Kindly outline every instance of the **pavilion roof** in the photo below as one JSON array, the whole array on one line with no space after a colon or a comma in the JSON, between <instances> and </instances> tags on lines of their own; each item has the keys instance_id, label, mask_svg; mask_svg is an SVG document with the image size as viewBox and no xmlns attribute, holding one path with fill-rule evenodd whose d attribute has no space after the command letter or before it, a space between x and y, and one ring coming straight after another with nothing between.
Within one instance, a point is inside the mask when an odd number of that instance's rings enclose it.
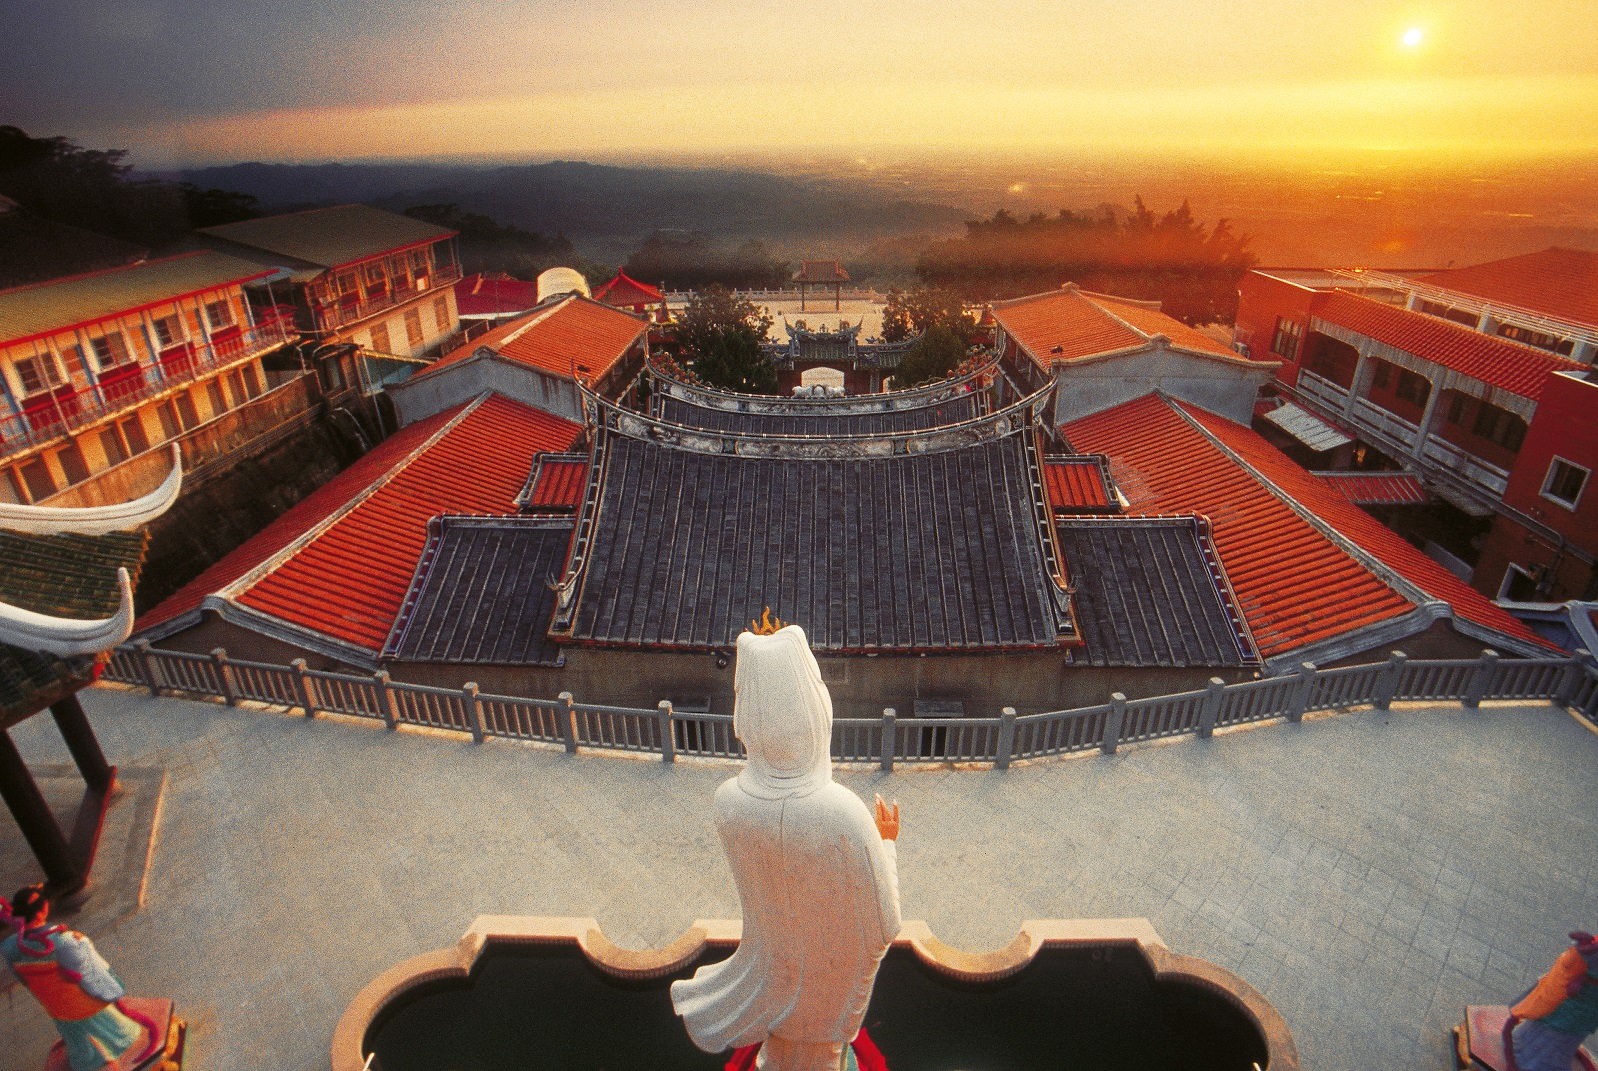
<instances>
[{"instance_id":1,"label":"pavilion roof","mask_svg":"<svg viewBox=\"0 0 1598 1071\"><path fill-rule=\"evenodd\" d=\"M530 311L537 305L537 283L512 278L504 273L479 273L464 278L453 286L460 316L489 316Z\"/></svg>"},{"instance_id":2,"label":"pavilion roof","mask_svg":"<svg viewBox=\"0 0 1598 1071\"><path fill-rule=\"evenodd\" d=\"M595 289L592 296L595 300L619 307L632 307L640 305L657 303L664 300L663 292L652 286L634 280L619 270L617 275Z\"/></svg>"},{"instance_id":3,"label":"pavilion roof","mask_svg":"<svg viewBox=\"0 0 1598 1071\"><path fill-rule=\"evenodd\" d=\"M850 278L838 260L803 260L801 264L801 270L793 276L794 282L838 284L849 282Z\"/></svg>"}]
</instances>

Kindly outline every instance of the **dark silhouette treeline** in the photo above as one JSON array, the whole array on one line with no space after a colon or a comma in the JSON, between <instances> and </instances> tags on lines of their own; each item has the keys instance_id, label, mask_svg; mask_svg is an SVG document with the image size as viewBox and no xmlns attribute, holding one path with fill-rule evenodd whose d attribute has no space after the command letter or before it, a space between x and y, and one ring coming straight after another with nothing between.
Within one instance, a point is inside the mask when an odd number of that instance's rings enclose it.
<instances>
[{"instance_id":1,"label":"dark silhouette treeline","mask_svg":"<svg viewBox=\"0 0 1598 1071\"><path fill-rule=\"evenodd\" d=\"M1069 281L1090 290L1162 302L1164 312L1187 323L1231 322L1235 318L1237 281L1256 261L1248 249L1248 237L1233 234L1228 220L1220 220L1211 228L1194 219L1188 204L1159 216L1138 199L1132 212L1121 213L1107 205L1094 214L1062 210L1054 218L1039 213L1023 221L1000 209L991 219L968 222L965 236L934 242L923 251L915 270L929 285L951 289L971 301L1006 298L1051 290Z\"/></svg>"},{"instance_id":2,"label":"dark silhouette treeline","mask_svg":"<svg viewBox=\"0 0 1598 1071\"><path fill-rule=\"evenodd\" d=\"M406 216L457 231L462 270L466 273L501 272L529 281L548 268L562 266L579 269L594 285L610 277L608 270L581 257L563 234L549 235L499 223L486 215L462 210L456 203L414 205L403 210Z\"/></svg>"},{"instance_id":3,"label":"dark silhouette treeline","mask_svg":"<svg viewBox=\"0 0 1598 1071\"><path fill-rule=\"evenodd\" d=\"M664 283L671 290L683 290L717 286L741 290L785 287L791 285L792 270L788 261L778 259L760 239L750 239L735 245L719 241L704 232L657 231L646 237L625 262L623 269L633 279L653 285Z\"/></svg>"}]
</instances>

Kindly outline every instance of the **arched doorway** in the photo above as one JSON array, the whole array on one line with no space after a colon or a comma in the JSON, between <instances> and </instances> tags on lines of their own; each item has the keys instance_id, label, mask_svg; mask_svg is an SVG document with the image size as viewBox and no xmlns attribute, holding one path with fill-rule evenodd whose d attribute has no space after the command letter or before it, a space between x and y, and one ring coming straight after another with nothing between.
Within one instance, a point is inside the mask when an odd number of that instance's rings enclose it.
<instances>
[{"instance_id":1,"label":"arched doorway","mask_svg":"<svg viewBox=\"0 0 1598 1071\"><path fill-rule=\"evenodd\" d=\"M800 377L800 386L807 387L823 386L835 391L841 392L845 386L845 373L840 370L824 366L818 366L804 370Z\"/></svg>"}]
</instances>

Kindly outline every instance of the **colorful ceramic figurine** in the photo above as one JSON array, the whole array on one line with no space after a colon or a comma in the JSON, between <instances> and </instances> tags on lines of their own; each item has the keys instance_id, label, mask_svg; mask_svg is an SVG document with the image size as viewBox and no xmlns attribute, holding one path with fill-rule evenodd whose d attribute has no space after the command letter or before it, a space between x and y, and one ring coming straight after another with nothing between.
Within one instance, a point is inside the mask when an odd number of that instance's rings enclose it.
<instances>
[{"instance_id":1,"label":"colorful ceramic figurine","mask_svg":"<svg viewBox=\"0 0 1598 1071\"><path fill-rule=\"evenodd\" d=\"M1562 953L1533 989L1510 1009L1510 1016L1504 1027L1509 1071L1568 1071L1585 1038L1598 1030L1598 939L1585 932L1570 933L1574 945Z\"/></svg>"},{"instance_id":2,"label":"colorful ceramic figurine","mask_svg":"<svg viewBox=\"0 0 1598 1071\"><path fill-rule=\"evenodd\" d=\"M54 1021L73 1071L92 1071L116 1062L141 1039L154 1037L154 1024L134 1020L117 1006L126 991L87 938L60 925L47 926L50 904L40 885L20 889L9 903L0 898L0 921L20 927L0 944L0 954ZM148 1051L137 1058L137 1063L149 1055Z\"/></svg>"}]
</instances>

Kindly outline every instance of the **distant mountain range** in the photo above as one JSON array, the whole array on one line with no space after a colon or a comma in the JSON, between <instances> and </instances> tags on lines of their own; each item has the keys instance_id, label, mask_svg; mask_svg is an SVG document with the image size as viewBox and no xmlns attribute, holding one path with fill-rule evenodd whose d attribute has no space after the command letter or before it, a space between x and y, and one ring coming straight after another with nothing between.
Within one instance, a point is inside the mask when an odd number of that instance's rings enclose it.
<instances>
[{"instance_id":1,"label":"distant mountain range","mask_svg":"<svg viewBox=\"0 0 1598 1071\"><path fill-rule=\"evenodd\" d=\"M742 170L622 167L575 162L556 162L523 166L475 167L456 165L294 165L250 163L200 169L169 176L204 187L252 193L266 211L357 201L397 211L417 204L452 203L500 222L548 234L561 233L590 251L615 254L655 230L703 231L721 238L759 237L786 251L820 242L829 249L907 235L939 235L957 232L973 212L952 205L900 199L888 191L861 183L836 183Z\"/></svg>"}]
</instances>

